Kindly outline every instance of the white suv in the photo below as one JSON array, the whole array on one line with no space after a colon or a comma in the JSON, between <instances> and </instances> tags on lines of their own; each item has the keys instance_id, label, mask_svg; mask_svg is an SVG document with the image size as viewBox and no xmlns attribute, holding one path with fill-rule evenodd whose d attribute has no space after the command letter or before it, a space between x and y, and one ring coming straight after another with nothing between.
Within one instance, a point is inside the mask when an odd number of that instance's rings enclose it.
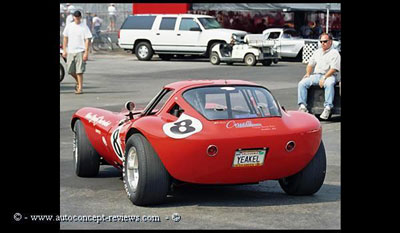
<instances>
[{"instance_id":1,"label":"white suv","mask_svg":"<svg viewBox=\"0 0 400 233\"><path fill-rule=\"evenodd\" d=\"M229 43L232 35L239 41L244 39L247 32L243 31L222 28L215 18L207 15L183 14L156 14L152 15L129 15L120 28L118 43L120 47L126 50L130 50L137 55L138 60L150 60L154 54L158 54L161 59L168 60L175 54L203 55L207 56L211 50L212 46L218 43Z\"/></svg>"}]
</instances>

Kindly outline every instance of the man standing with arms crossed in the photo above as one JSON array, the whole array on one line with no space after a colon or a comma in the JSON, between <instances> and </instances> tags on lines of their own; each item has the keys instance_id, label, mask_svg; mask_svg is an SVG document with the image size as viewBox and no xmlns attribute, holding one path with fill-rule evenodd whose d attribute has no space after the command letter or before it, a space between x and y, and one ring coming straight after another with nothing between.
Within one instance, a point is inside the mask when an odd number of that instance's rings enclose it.
<instances>
[{"instance_id":1,"label":"man standing with arms crossed","mask_svg":"<svg viewBox=\"0 0 400 233\"><path fill-rule=\"evenodd\" d=\"M63 43L63 57L67 59L67 72L77 81L75 88L75 94L82 94L83 78L83 73L85 72L86 62L88 59L89 50L90 46L90 40L92 37L90 30L81 20L82 16L80 11L75 11L73 15L74 22L67 25L64 30L63 35L64 36Z\"/></svg>"},{"instance_id":2,"label":"man standing with arms crossed","mask_svg":"<svg viewBox=\"0 0 400 233\"><path fill-rule=\"evenodd\" d=\"M323 32L320 36L321 48L315 51L310 59L308 64L306 68L306 73L303 78L298 85L298 97L299 111L308 112L307 107L307 92L309 87L313 85L319 85L320 87L325 89L325 95L324 110L320 117L322 119L327 120L330 114L333 107L334 93L334 89L335 83L339 81L338 78L338 73L340 70L340 62L341 58L339 52L332 47L332 35ZM314 73L312 74L313 69L314 69Z\"/></svg>"}]
</instances>

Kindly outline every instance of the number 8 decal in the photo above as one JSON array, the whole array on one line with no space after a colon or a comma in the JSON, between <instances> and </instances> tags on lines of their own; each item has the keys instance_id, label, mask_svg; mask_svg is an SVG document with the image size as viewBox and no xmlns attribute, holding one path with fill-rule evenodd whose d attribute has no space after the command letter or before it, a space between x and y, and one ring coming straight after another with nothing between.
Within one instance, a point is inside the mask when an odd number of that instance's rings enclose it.
<instances>
[{"instance_id":1,"label":"number 8 decal","mask_svg":"<svg viewBox=\"0 0 400 233\"><path fill-rule=\"evenodd\" d=\"M179 139L185 138L190 136L202 130L202 126L201 122L197 119L183 113L179 118L177 121L169 123L164 124L163 126L163 130L166 135L172 138Z\"/></svg>"}]
</instances>

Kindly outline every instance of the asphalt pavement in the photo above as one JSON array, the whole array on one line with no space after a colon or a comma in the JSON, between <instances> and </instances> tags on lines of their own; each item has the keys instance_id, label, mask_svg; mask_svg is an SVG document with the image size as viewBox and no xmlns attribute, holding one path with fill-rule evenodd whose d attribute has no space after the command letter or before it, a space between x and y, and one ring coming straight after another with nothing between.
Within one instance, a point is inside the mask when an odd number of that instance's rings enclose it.
<instances>
[{"instance_id":1,"label":"asphalt pavement","mask_svg":"<svg viewBox=\"0 0 400 233\"><path fill-rule=\"evenodd\" d=\"M99 175L94 178L81 178L74 175L72 155L72 132L70 128L70 120L74 111L86 106L97 107L113 111L120 111L127 100L135 102L138 107L144 107L165 84L181 80L196 79L240 79L255 82L268 88L281 104L288 110L297 110L297 84L305 72L305 64L298 62L282 62L266 67L259 64L255 67L249 67L243 64L213 66L207 59L186 59L162 61L155 55L152 61L140 61L132 54L121 51L110 53L96 53L90 55L84 76L84 95L74 95L74 81L72 77L66 77L60 86L60 216L79 216L60 223L60 229L341 229L341 177L340 166L341 162L340 117L334 116L333 120L322 122L323 136L327 157L327 174L322 188L313 196L290 196L285 194L276 181L266 181L251 185L212 186L208 185L186 185L176 188L165 204L149 207L139 207L132 204L127 197L124 189L120 171L110 166L101 166ZM98 221L83 220L89 216L101 216Z\"/></svg>"}]
</instances>

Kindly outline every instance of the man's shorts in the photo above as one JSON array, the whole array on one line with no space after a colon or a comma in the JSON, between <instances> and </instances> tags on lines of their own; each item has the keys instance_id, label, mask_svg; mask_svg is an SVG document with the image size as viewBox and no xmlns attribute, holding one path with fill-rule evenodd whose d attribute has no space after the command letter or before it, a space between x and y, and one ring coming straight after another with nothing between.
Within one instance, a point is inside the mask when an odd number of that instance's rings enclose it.
<instances>
[{"instance_id":1,"label":"man's shorts","mask_svg":"<svg viewBox=\"0 0 400 233\"><path fill-rule=\"evenodd\" d=\"M116 15L109 15L109 18L110 22L111 22L115 23L116 19Z\"/></svg>"},{"instance_id":2,"label":"man's shorts","mask_svg":"<svg viewBox=\"0 0 400 233\"><path fill-rule=\"evenodd\" d=\"M68 53L67 58L67 70L68 74L83 74L85 71L86 66L86 62L84 61L83 60L83 56L84 52L79 52L81 53Z\"/></svg>"}]
</instances>

